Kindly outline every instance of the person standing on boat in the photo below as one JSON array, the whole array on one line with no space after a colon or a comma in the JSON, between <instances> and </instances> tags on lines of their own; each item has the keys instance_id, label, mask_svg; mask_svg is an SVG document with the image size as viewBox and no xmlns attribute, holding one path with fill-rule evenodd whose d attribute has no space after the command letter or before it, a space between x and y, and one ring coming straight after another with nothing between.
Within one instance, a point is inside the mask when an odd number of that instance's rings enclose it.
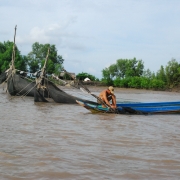
<instances>
[{"instance_id":1,"label":"person standing on boat","mask_svg":"<svg viewBox=\"0 0 180 180\"><path fill-rule=\"evenodd\" d=\"M110 107L114 109L117 108L116 103L116 96L114 94L114 89L111 85L109 88L104 90L99 94L99 99L100 97L102 101ZM102 104L104 106L100 100L96 101L100 104ZM110 102L112 99L112 104L110 104Z\"/></svg>"}]
</instances>

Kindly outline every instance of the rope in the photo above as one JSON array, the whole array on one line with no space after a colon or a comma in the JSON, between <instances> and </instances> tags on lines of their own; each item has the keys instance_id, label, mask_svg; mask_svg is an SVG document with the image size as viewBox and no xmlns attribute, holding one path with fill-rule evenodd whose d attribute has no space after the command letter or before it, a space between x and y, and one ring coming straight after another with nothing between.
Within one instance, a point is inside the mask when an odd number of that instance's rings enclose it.
<instances>
[{"instance_id":1,"label":"rope","mask_svg":"<svg viewBox=\"0 0 180 180\"><path fill-rule=\"evenodd\" d=\"M21 92L27 87L34 82L36 81L33 81L30 83L22 89L20 89L22 90L17 93L18 94Z\"/></svg>"},{"instance_id":2,"label":"rope","mask_svg":"<svg viewBox=\"0 0 180 180\"><path fill-rule=\"evenodd\" d=\"M32 89L36 87L36 83L35 86L34 86L28 91L21 96L21 98L26 97L24 96L28 96L27 95Z\"/></svg>"}]
</instances>

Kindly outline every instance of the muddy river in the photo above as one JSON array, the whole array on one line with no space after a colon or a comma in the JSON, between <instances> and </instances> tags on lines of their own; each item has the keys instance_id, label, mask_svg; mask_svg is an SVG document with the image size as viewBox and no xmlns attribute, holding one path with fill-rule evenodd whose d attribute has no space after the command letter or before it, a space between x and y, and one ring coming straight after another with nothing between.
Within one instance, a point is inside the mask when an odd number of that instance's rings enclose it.
<instances>
[{"instance_id":1,"label":"muddy river","mask_svg":"<svg viewBox=\"0 0 180 180\"><path fill-rule=\"evenodd\" d=\"M34 103L33 97L10 97L0 86L0 180L57 180L61 179L72 180L126 180L133 179L142 180L146 179L151 180L162 180L180 180L180 115L135 115L101 114L93 114L84 108L77 105L58 104L53 102L45 103ZM115 88L115 92L118 101L152 102L159 101L176 101L180 100L180 93L170 92L164 92ZM71 94L89 99L94 100L90 95L81 93L80 91L63 87L62 89ZM96 96L104 88L102 87L91 87L89 88Z\"/></svg>"}]
</instances>

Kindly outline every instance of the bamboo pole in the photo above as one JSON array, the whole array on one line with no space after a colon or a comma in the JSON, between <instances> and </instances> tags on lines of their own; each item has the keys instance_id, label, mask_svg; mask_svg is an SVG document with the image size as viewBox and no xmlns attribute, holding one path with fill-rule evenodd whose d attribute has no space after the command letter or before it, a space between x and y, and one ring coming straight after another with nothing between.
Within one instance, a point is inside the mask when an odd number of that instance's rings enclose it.
<instances>
[{"instance_id":1,"label":"bamboo pole","mask_svg":"<svg viewBox=\"0 0 180 180\"><path fill-rule=\"evenodd\" d=\"M42 69L42 76L44 76L45 71L47 64L49 54L50 48L48 48L48 52L46 57L44 65Z\"/></svg>"},{"instance_id":2,"label":"bamboo pole","mask_svg":"<svg viewBox=\"0 0 180 180\"><path fill-rule=\"evenodd\" d=\"M16 47L15 40L16 34L17 24L15 27L14 40L13 49L12 56L11 67L13 71L15 68L14 64L15 58L15 45Z\"/></svg>"},{"instance_id":3,"label":"bamboo pole","mask_svg":"<svg viewBox=\"0 0 180 180\"><path fill-rule=\"evenodd\" d=\"M48 48L48 50L44 65L42 69L41 68L40 76L36 78L36 83L37 87L36 85L37 89L41 89L39 88L44 89L47 87L45 87L43 81L44 83L44 80L46 72L46 68L49 54L50 50L50 48Z\"/></svg>"}]
</instances>

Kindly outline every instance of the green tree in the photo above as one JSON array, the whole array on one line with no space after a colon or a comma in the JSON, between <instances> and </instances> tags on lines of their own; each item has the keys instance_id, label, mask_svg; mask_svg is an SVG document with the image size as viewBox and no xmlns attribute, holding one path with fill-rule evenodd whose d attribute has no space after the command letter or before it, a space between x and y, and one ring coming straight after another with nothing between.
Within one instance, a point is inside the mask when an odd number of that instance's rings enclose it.
<instances>
[{"instance_id":1,"label":"green tree","mask_svg":"<svg viewBox=\"0 0 180 180\"><path fill-rule=\"evenodd\" d=\"M102 80L101 81L105 84L109 85L113 85L113 82L109 68L106 68L102 70Z\"/></svg>"},{"instance_id":2,"label":"green tree","mask_svg":"<svg viewBox=\"0 0 180 180\"><path fill-rule=\"evenodd\" d=\"M136 58L133 59L118 59L116 63L109 66L109 67L102 70L102 76L103 76L102 80L105 84L110 85L112 85L114 80L118 79L115 82L116 86L118 82L122 79L130 77L139 77L143 74L144 64L142 61L143 60L136 60ZM121 85L125 83L127 87L127 81L121 81Z\"/></svg>"},{"instance_id":3,"label":"green tree","mask_svg":"<svg viewBox=\"0 0 180 180\"><path fill-rule=\"evenodd\" d=\"M128 87L133 88L141 88L141 78L137 76L133 76L135 77L129 77Z\"/></svg>"},{"instance_id":4,"label":"green tree","mask_svg":"<svg viewBox=\"0 0 180 180\"><path fill-rule=\"evenodd\" d=\"M120 78L129 77L133 77L135 76L139 77L143 74L144 64L142 61L143 60L136 60L136 58L132 59L118 59L116 64L117 66L117 73L116 71L117 76L122 77Z\"/></svg>"},{"instance_id":5,"label":"green tree","mask_svg":"<svg viewBox=\"0 0 180 180\"><path fill-rule=\"evenodd\" d=\"M161 80L166 84L167 83L167 79L164 67L161 65L160 70L158 70L156 74L156 78L159 80Z\"/></svg>"},{"instance_id":6,"label":"green tree","mask_svg":"<svg viewBox=\"0 0 180 180\"><path fill-rule=\"evenodd\" d=\"M152 71L151 73L150 69L146 69L148 70L144 70L142 76L150 79L152 78Z\"/></svg>"},{"instance_id":7,"label":"green tree","mask_svg":"<svg viewBox=\"0 0 180 180\"><path fill-rule=\"evenodd\" d=\"M83 72L78 74L77 73L76 78L80 80L85 80L83 79L88 78L92 81L99 81L99 79L95 77L95 76L88 73Z\"/></svg>"},{"instance_id":8,"label":"green tree","mask_svg":"<svg viewBox=\"0 0 180 180\"><path fill-rule=\"evenodd\" d=\"M141 78L141 88L145 89L149 89L150 87L151 76L150 78L148 77L143 76L139 78Z\"/></svg>"},{"instance_id":9,"label":"green tree","mask_svg":"<svg viewBox=\"0 0 180 180\"><path fill-rule=\"evenodd\" d=\"M114 64L110 65L108 69L109 73L111 79L113 79L113 78L118 76L118 71L117 64Z\"/></svg>"},{"instance_id":10,"label":"green tree","mask_svg":"<svg viewBox=\"0 0 180 180\"><path fill-rule=\"evenodd\" d=\"M47 55L48 49L49 47L50 49L49 55L48 57L47 68L47 72L51 74L52 73L58 74L59 71L63 68L63 64L64 60L62 57L63 56L58 55L57 50L55 46L56 45L45 44L41 44L37 42L35 42L32 46L32 50L27 56L28 60L28 64L31 72L35 72L42 68L44 64Z\"/></svg>"},{"instance_id":11,"label":"green tree","mask_svg":"<svg viewBox=\"0 0 180 180\"><path fill-rule=\"evenodd\" d=\"M160 90L164 89L165 85L165 83L163 81L156 78L155 78L150 81L150 85L149 85L151 89Z\"/></svg>"},{"instance_id":12,"label":"green tree","mask_svg":"<svg viewBox=\"0 0 180 180\"><path fill-rule=\"evenodd\" d=\"M177 85L180 81L180 64L174 59L172 59L172 60L168 62L168 64L165 69L167 79L167 83L170 87L171 86Z\"/></svg>"},{"instance_id":13,"label":"green tree","mask_svg":"<svg viewBox=\"0 0 180 180\"><path fill-rule=\"evenodd\" d=\"M10 64L12 60L13 44L15 43L9 41L2 43L0 41L0 73L8 69ZM26 71L27 64L27 60L26 56L22 56L20 52L17 47L16 45L15 48L15 68L23 71Z\"/></svg>"}]
</instances>

